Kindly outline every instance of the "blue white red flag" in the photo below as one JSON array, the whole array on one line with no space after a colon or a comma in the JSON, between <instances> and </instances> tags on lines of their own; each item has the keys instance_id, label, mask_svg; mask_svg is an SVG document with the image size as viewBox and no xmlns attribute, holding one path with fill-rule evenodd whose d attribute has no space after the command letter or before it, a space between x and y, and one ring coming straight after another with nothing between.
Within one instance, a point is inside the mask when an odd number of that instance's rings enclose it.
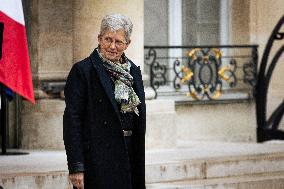
<instances>
[{"instance_id":1,"label":"blue white red flag","mask_svg":"<svg viewBox=\"0 0 284 189\"><path fill-rule=\"evenodd\" d=\"M21 0L0 0L0 23L2 27L0 25L0 43L2 38L2 43L0 49L2 51L0 55L0 83L2 83L12 90L25 98L33 103L35 103L31 72L30 67L30 61L29 57L27 41L25 24L22 4Z\"/></svg>"}]
</instances>

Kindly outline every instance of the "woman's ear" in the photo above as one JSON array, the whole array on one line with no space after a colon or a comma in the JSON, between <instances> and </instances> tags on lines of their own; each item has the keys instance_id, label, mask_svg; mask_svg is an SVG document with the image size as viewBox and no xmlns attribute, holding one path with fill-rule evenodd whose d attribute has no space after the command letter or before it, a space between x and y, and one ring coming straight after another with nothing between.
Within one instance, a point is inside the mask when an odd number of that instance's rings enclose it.
<instances>
[{"instance_id":1,"label":"woman's ear","mask_svg":"<svg viewBox=\"0 0 284 189\"><path fill-rule=\"evenodd\" d=\"M126 45L126 49L125 47L126 50L131 42L130 38Z\"/></svg>"},{"instance_id":2,"label":"woman's ear","mask_svg":"<svg viewBox=\"0 0 284 189\"><path fill-rule=\"evenodd\" d=\"M101 35L99 34L97 38L99 44L101 44Z\"/></svg>"}]
</instances>

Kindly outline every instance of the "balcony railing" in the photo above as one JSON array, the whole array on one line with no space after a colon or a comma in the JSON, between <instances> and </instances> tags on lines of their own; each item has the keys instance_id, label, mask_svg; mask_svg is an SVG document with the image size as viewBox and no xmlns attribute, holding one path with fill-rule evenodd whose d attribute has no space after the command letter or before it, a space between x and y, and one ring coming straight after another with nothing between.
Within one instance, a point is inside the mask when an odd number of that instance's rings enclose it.
<instances>
[{"instance_id":1,"label":"balcony railing","mask_svg":"<svg viewBox=\"0 0 284 189\"><path fill-rule=\"evenodd\" d=\"M149 84L155 92L155 98L160 97L164 97L168 95L173 96L182 96L189 100L216 100L223 99L227 96L231 96L249 99L253 98L257 77L257 68L258 56L257 45L228 45L224 46L144 46L145 60L145 72L150 75L150 82Z\"/></svg>"}]
</instances>

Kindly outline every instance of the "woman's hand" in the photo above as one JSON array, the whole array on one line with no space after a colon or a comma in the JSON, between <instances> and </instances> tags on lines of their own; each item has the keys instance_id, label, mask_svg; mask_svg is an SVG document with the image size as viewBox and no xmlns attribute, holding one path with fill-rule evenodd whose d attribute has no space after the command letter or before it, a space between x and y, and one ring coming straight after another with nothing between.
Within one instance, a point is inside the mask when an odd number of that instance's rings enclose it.
<instances>
[{"instance_id":1,"label":"woman's hand","mask_svg":"<svg viewBox=\"0 0 284 189\"><path fill-rule=\"evenodd\" d=\"M69 174L69 178L73 186L74 186L79 189L84 189L84 173L72 173L74 174Z\"/></svg>"}]
</instances>

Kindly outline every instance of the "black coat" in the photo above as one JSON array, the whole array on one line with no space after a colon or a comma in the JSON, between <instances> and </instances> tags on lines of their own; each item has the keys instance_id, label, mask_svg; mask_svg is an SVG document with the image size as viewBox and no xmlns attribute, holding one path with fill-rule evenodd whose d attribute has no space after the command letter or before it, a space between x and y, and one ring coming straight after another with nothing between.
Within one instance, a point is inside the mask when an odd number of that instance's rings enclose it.
<instances>
[{"instance_id":1,"label":"black coat","mask_svg":"<svg viewBox=\"0 0 284 189\"><path fill-rule=\"evenodd\" d=\"M133 77L134 82L133 87L141 102L138 108L139 112L139 116L134 115L133 132L132 136L133 154L133 161L130 163L128 158L125 141L121 127L120 114L119 109L115 100L111 80L102 63L96 49L89 57L75 64L72 68L67 79L64 93L66 105L63 118L63 137L67 156L69 173L84 172L85 180L85 189L145 189L145 142L146 120L146 115L145 96L140 68L131 62L131 68L130 73Z\"/></svg>"}]
</instances>

